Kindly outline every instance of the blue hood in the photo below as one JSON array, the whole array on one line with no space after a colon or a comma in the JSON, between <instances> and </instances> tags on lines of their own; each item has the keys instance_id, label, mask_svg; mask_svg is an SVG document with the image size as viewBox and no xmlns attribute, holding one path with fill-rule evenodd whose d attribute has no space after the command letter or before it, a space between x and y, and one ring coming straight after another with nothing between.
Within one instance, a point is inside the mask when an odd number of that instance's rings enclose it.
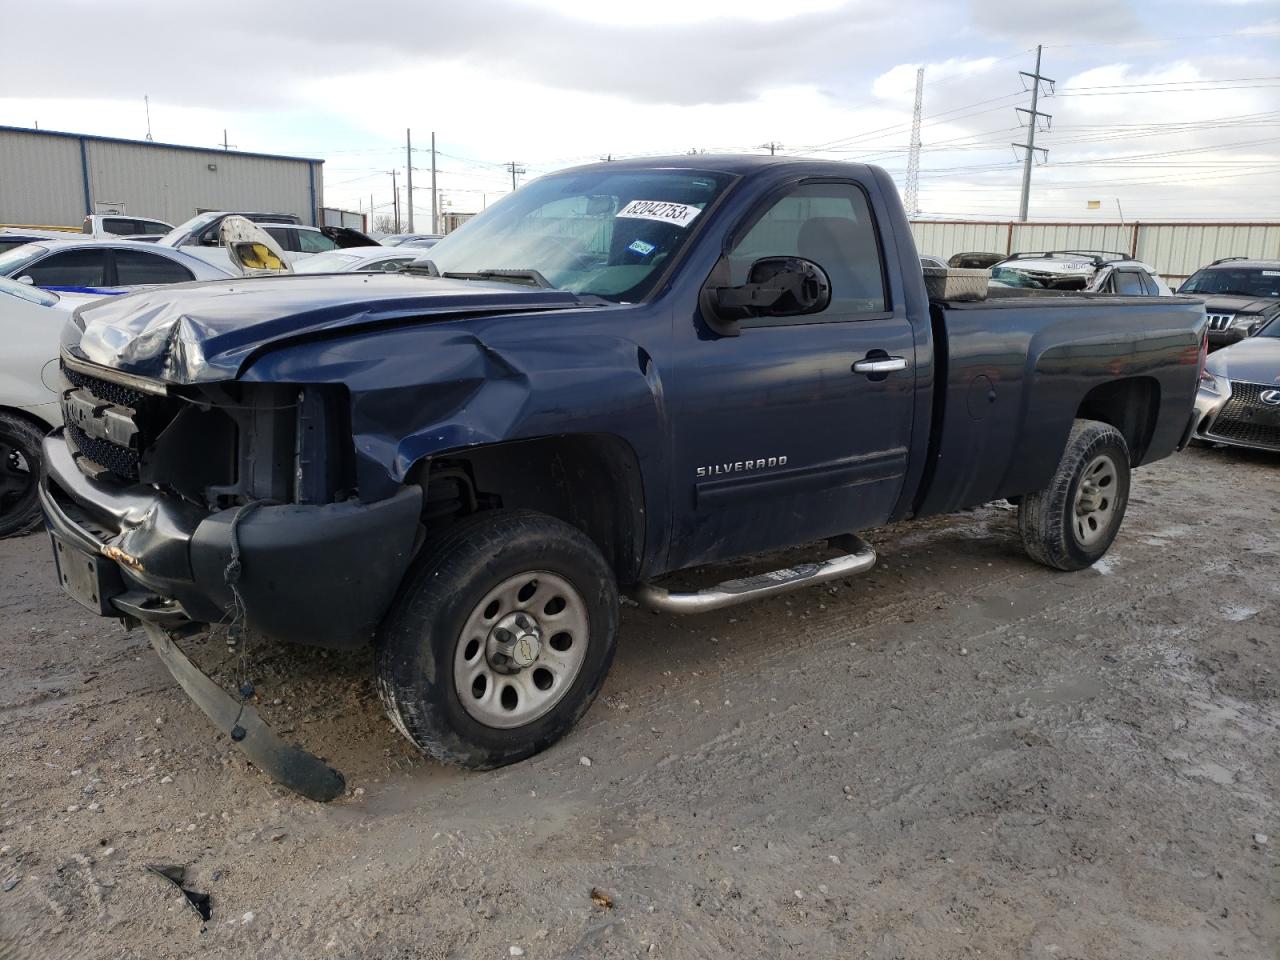
<instances>
[{"instance_id":1,"label":"blue hood","mask_svg":"<svg viewBox=\"0 0 1280 960\"><path fill-rule=\"evenodd\" d=\"M79 338L66 346L86 360L137 375L179 384L235 379L247 357L269 344L306 335L373 324L421 322L581 307L584 303L573 294L500 282L494 283L387 274L336 274L269 277L184 284L155 288L87 305L76 310L72 323Z\"/></svg>"}]
</instances>

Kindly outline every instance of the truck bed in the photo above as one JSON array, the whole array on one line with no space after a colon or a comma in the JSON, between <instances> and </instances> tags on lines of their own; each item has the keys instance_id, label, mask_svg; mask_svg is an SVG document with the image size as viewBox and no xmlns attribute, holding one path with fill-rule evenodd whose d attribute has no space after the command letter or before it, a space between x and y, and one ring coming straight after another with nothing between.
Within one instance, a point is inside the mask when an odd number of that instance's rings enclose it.
<instances>
[{"instance_id":1,"label":"truck bed","mask_svg":"<svg viewBox=\"0 0 1280 960\"><path fill-rule=\"evenodd\" d=\"M1088 415L1090 405L1123 394L1128 419L1124 430L1136 465L1173 453L1186 433L1185 413L1196 389L1197 363L1203 332L1202 304L1182 297L1129 298L1098 294L1079 294L1071 296L995 299L977 302L935 301L930 306L937 367L928 462L913 512L918 516L937 514L1002 498L1019 496L1042 487L1053 473L1074 418Z\"/></svg>"}]
</instances>

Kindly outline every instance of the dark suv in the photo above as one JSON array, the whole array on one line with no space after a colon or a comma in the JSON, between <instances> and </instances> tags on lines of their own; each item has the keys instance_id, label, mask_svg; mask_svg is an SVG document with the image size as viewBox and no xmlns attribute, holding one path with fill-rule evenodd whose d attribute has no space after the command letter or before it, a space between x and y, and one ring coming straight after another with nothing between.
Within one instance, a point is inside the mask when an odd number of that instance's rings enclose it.
<instances>
[{"instance_id":1,"label":"dark suv","mask_svg":"<svg viewBox=\"0 0 1280 960\"><path fill-rule=\"evenodd\" d=\"M1280 314L1280 260L1266 260L1241 257L1232 257L1215 261L1192 275L1178 290L1179 294L1193 295L1204 301L1209 322L1208 337L1211 349L1226 346L1254 335L1271 320Z\"/></svg>"}]
</instances>

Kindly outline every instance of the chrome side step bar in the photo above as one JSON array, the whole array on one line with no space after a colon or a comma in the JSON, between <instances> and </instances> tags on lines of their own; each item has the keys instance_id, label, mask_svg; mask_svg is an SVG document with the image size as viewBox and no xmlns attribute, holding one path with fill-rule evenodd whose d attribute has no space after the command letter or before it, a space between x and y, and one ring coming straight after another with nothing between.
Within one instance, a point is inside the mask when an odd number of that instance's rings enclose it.
<instances>
[{"instance_id":1,"label":"chrome side step bar","mask_svg":"<svg viewBox=\"0 0 1280 960\"><path fill-rule=\"evenodd\" d=\"M838 557L732 580L692 593L671 593L666 589L650 582L639 584L632 592L635 600L641 604L663 612L676 613L703 613L865 572L874 566L877 558L874 549L857 536L849 535L831 539L829 545L848 552Z\"/></svg>"}]
</instances>

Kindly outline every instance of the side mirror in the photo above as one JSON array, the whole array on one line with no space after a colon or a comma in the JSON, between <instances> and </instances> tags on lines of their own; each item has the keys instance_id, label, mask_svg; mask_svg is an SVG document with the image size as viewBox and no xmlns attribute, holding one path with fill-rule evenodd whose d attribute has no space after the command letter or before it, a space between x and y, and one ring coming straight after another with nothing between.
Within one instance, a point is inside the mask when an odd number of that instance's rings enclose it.
<instances>
[{"instance_id":1,"label":"side mirror","mask_svg":"<svg viewBox=\"0 0 1280 960\"><path fill-rule=\"evenodd\" d=\"M827 274L817 263L798 257L769 257L755 260L748 272L748 282L740 286L721 286L711 288L709 306L721 323L732 323L744 319L762 317L788 317L808 315L820 312L828 307L831 301L831 283Z\"/></svg>"},{"instance_id":2,"label":"side mirror","mask_svg":"<svg viewBox=\"0 0 1280 960\"><path fill-rule=\"evenodd\" d=\"M23 275L16 278L17 282L22 283L28 285L34 285L34 279L29 275Z\"/></svg>"}]
</instances>

